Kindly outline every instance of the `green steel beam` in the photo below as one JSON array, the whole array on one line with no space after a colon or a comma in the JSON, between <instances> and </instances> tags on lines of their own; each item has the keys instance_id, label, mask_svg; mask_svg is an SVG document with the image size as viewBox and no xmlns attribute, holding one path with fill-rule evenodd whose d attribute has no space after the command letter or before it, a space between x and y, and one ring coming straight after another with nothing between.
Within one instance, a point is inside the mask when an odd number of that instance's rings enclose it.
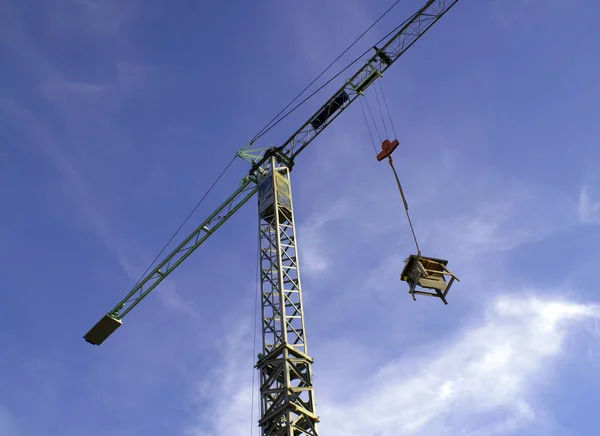
<instances>
[{"instance_id":1,"label":"green steel beam","mask_svg":"<svg viewBox=\"0 0 600 436\"><path fill-rule=\"evenodd\" d=\"M135 287L84 336L87 341L95 345L99 345L121 325L121 320L171 273L238 210L255 195L258 189L253 177L246 177L239 188L214 212L200 225L151 272L141 279Z\"/></svg>"},{"instance_id":2,"label":"green steel beam","mask_svg":"<svg viewBox=\"0 0 600 436\"><path fill-rule=\"evenodd\" d=\"M249 145L242 149L237 152L236 156L241 158L253 165L260 159L264 156L265 152L269 149L269 147L252 149Z\"/></svg>"}]
</instances>

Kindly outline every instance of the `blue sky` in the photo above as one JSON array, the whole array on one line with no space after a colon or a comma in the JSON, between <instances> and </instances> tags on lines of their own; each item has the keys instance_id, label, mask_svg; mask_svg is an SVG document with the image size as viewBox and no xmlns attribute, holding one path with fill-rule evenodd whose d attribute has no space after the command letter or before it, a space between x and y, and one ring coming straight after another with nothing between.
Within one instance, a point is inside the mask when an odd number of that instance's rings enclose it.
<instances>
[{"instance_id":1,"label":"blue sky","mask_svg":"<svg viewBox=\"0 0 600 436\"><path fill-rule=\"evenodd\" d=\"M228 161L284 105L382 13L392 1L218 2L113 0L0 0L0 201L0 257L4 266L0 303L5 311L0 323L0 435L224 436L258 434L251 412L257 222L256 203L247 205L127 318L123 327L100 348L84 342L82 335L127 292ZM461 280L449 293L449 306L422 297L414 303L398 278L404 258L415 250L389 167L376 161L359 105L354 105L298 158L293 181L310 353L315 358L314 371L322 435L596 435L598 426L594 406L600 384L600 310L597 295L600 226L599 124L600 102L600 53L594 26L600 7L593 1L463 0L389 70L382 81L401 145L394 154L424 254L446 258ZM238 160L180 233L182 238L236 188L249 166ZM343 82L337 82L262 138L258 146L280 145ZM421 6L423 0L405 0L331 71L335 72Z\"/></svg>"}]
</instances>

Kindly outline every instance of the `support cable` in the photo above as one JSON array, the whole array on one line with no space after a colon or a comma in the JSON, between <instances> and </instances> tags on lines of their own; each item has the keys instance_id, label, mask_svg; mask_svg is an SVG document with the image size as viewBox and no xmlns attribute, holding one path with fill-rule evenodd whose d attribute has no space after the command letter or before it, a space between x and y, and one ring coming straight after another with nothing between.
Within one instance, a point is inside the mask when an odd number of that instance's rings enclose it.
<instances>
[{"instance_id":1,"label":"support cable","mask_svg":"<svg viewBox=\"0 0 600 436\"><path fill-rule=\"evenodd\" d=\"M378 92L376 87L374 87L374 91L376 98L377 103L379 110L380 115L382 120L384 132L387 139L388 138L389 140L389 135L387 129L386 123L384 117L382 106L380 101Z\"/></svg>"},{"instance_id":2,"label":"support cable","mask_svg":"<svg viewBox=\"0 0 600 436\"><path fill-rule=\"evenodd\" d=\"M362 113L370 136L375 153L376 154L378 153L376 145L373 136L368 119L365 112L363 103L361 98L358 99L360 104Z\"/></svg>"},{"instance_id":3,"label":"support cable","mask_svg":"<svg viewBox=\"0 0 600 436\"><path fill-rule=\"evenodd\" d=\"M377 134L380 141L382 142L383 140L380 133L378 128L377 127L375 119L372 111L368 102L368 100L365 95L365 103L368 111L370 115L374 125L374 128Z\"/></svg>"},{"instance_id":4,"label":"support cable","mask_svg":"<svg viewBox=\"0 0 600 436\"><path fill-rule=\"evenodd\" d=\"M390 122L394 136L396 139L398 138L391 115L387 102L381 81L382 80L380 80L376 82L378 83L381 90L381 95L382 93L384 103L388 114L389 119L390 117Z\"/></svg>"},{"instance_id":5,"label":"support cable","mask_svg":"<svg viewBox=\"0 0 600 436\"><path fill-rule=\"evenodd\" d=\"M419 256L421 252L418 244L416 236L410 216L407 201L404 194L401 184L393 163L392 157L390 154L388 157L389 163L392 169L401 195L408 220L414 241L416 246L417 252L417 256Z\"/></svg>"},{"instance_id":6,"label":"support cable","mask_svg":"<svg viewBox=\"0 0 600 436\"><path fill-rule=\"evenodd\" d=\"M216 179L205 193L200 199L169 240L147 268L145 272L139 278L134 287L138 285L159 258L175 237L187 222L196 210L201 204L230 167L235 160L237 156L234 156L231 161L227 164L225 168Z\"/></svg>"}]
</instances>

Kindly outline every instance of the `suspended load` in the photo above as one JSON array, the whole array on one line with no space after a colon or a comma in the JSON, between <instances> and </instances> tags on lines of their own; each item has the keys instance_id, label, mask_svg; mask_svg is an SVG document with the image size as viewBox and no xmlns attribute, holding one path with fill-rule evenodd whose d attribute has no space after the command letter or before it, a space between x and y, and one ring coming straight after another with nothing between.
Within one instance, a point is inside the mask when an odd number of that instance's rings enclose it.
<instances>
[{"instance_id":1,"label":"suspended load","mask_svg":"<svg viewBox=\"0 0 600 436\"><path fill-rule=\"evenodd\" d=\"M401 280L407 282L409 286L409 292L415 301L416 299L415 294L438 297L447 305L446 295L455 280L460 281L447 267L448 261L446 260L418 255L411 255L405 260L406 264L401 274ZM417 286L426 289L430 289L435 292L430 292L418 290Z\"/></svg>"},{"instance_id":2,"label":"suspended load","mask_svg":"<svg viewBox=\"0 0 600 436\"><path fill-rule=\"evenodd\" d=\"M422 256L410 217L408 208L408 204L398 176L393 163L392 152L398 147L399 143L397 139L391 141L387 139L382 142L382 150L377 155L377 160L381 161L387 157L394 174L402 199L417 251L417 255L411 255L405 260L406 264L401 274L401 280L407 282L409 286L409 292L416 301L415 295L422 295L438 297L447 305L446 295L455 280L460 280L447 268L448 260ZM423 289L429 289L434 292L420 290L416 287Z\"/></svg>"}]
</instances>

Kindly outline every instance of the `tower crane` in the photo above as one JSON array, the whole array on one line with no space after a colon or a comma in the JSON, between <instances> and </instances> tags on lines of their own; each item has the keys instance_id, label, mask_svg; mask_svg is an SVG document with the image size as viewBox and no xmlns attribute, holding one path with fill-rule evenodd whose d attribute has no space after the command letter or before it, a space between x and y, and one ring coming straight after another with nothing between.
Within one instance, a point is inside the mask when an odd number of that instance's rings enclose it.
<instances>
[{"instance_id":1,"label":"tower crane","mask_svg":"<svg viewBox=\"0 0 600 436\"><path fill-rule=\"evenodd\" d=\"M259 235L262 323L262 350L255 365L260 373L261 416L258 423L263 436L318 436L319 417L316 412L312 368L313 360L308 353L298 255L290 173L298 155L395 62L410 47L456 4L459 0L427 0L425 5L400 26L375 52L357 72L328 100L282 145L263 149L252 149L247 146L236 154L251 163L251 168L237 189L184 240L151 271L141 278L131 291L84 335L84 339L94 345L100 345L122 324L122 320L167 277L246 203L258 192ZM435 266L438 259L422 257L419 252L416 257L412 255L401 278L408 281L414 292L414 285ZM415 279L411 268L412 264L425 266ZM438 292L440 287L429 283ZM427 285L426 279L417 284Z\"/></svg>"}]
</instances>

